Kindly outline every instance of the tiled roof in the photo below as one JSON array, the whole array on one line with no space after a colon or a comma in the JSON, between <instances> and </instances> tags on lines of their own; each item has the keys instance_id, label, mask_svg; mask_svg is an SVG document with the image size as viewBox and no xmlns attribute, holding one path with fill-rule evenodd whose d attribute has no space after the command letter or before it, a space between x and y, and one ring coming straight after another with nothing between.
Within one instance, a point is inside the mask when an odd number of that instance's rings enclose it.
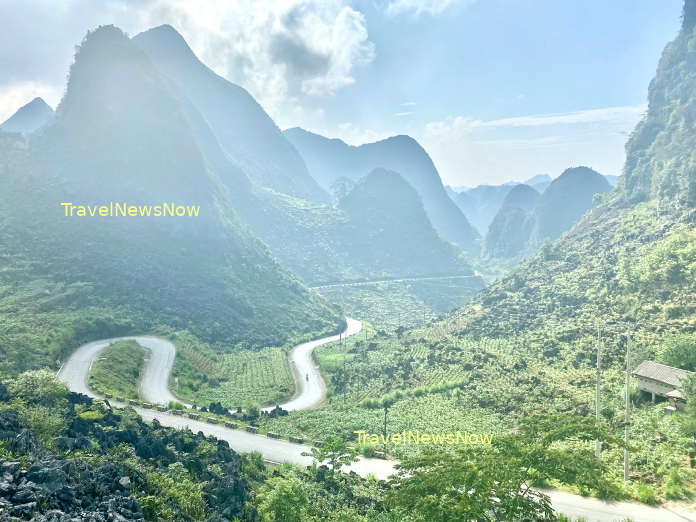
<instances>
[{"instance_id":1,"label":"tiled roof","mask_svg":"<svg viewBox=\"0 0 696 522\"><path fill-rule=\"evenodd\" d=\"M682 380L693 372L682 369L669 366L652 361L648 360L644 361L634 370L633 375L647 378L668 384L678 388L680 385Z\"/></svg>"}]
</instances>

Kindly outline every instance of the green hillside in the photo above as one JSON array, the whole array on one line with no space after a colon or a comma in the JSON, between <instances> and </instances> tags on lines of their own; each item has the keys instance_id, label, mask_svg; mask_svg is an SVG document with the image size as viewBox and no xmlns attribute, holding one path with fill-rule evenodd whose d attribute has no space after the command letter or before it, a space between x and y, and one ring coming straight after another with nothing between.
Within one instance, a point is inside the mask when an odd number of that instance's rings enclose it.
<instances>
[{"instance_id":1,"label":"green hillside","mask_svg":"<svg viewBox=\"0 0 696 522\"><path fill-rule=\"evenodd\" d=\"M142 51L115 27L106 26L89 33L78 50L65 94L54 123L26 146L6 140L14 152L3 154L0 207L3 299L3 348L13 352L5 361L20 368L54 363L64 350L73 348L78 340L128 331L147 331L162 325L189 329L205 341L250 346L279 345L296 336L337 329L341 322L338 312L315 293L308 290L272 259L267 249L235 216L223 185L205 163L179 104ZM199 205L198 217L66 217L61 202L88 205L116 203L135 205Z\"/></svg>"}]
</instances>

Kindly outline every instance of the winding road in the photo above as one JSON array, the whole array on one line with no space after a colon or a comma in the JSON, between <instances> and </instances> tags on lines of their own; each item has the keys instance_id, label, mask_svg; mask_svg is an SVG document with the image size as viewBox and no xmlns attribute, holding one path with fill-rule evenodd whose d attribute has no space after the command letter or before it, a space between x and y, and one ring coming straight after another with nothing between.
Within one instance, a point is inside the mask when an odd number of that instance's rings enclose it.
<instances>
[{"instance_id":1,"label":"winding road","mask_svg":"<svg viewBox=\"0 0 696 522\"><path fill-rule=\"evenodd\" d=\"M175 347L170 341L152 336L128 336L95 341L81 346L65 361L57 375L71 390L96 398L100 397L88 387L89 372L93 363L102 351L118 340L134 340L149 352L140 386L140 395L143 400L150 403L167 404L171 401L180 401L170 391L168 386L175 355ZM168 413L139 407L134 408L147 421L158 420L162 425L182 429L186 428L227 441L233 450L244 453L255 451L261 453L266 460L272 462L290 462L301 465L311 465L312 458L301 454L310 451L309 446L269 437ZM554 507L558 512L575 517L584 517L591 522L616 522L629 518L634 522L696 522L696 514L669 509L622 502L609 502L558 491L547 491ZM324 381L312 357L313 350L318 346L361 332L362 322L347 318L347 327L343 334L331 336L297 345L288 356L295 374L297 394L289 401L280 407L293 411L317 406L324 400L326 390ZM354 472L362 476L372 475L385 480L395 472L395 461L370 458L361 458L344 470Z\"/></svg>"}]
</instances>

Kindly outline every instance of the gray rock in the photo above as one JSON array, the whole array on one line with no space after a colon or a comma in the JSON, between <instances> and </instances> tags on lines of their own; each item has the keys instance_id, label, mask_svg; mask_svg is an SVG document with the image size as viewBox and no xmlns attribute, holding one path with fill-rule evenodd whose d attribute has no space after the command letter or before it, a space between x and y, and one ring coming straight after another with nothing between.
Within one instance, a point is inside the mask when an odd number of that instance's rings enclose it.
<instances>
[{"instance_id":1,"label":"gray rock","mask_svg":"<svg viewBox=\"0 0 696 522\"><path fill-rule=\"evenodd\" d=\"M36 495L34 491L30 488L26 488L17 491L11 498L14 503L24 504L36 500Z\"/></svg>"}]
</instances>

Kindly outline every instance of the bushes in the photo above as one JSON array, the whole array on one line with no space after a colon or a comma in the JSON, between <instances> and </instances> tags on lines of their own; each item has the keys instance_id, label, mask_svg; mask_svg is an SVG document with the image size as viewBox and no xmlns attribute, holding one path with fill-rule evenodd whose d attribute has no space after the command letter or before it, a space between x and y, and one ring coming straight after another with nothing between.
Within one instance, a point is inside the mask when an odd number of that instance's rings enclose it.
<instances>
[{"instance_id":1,"label":"bushes","mask_svg":"<svg viewBox=\"0 0 696 522\"><path fill-rule=\"evenodd\" d=\"M133 340L116 342L103 351L101 356L94 363L91 371L92 383L95 389L103 393L107 393L128 399L139 399L138 385L145 358L145 350Z\"/></svg>"},{"instance_id":2,"label":"bushes","mask_svg":"<svg viewBox=\"0 0 696 522\"><path fill-rule=\"evenodd\" d=\"M696 333L681 333L668 338L663 343L658 352L658 359L661 363L680 368L692 371L696 371Z\"/></svg>"}]
</instances>

